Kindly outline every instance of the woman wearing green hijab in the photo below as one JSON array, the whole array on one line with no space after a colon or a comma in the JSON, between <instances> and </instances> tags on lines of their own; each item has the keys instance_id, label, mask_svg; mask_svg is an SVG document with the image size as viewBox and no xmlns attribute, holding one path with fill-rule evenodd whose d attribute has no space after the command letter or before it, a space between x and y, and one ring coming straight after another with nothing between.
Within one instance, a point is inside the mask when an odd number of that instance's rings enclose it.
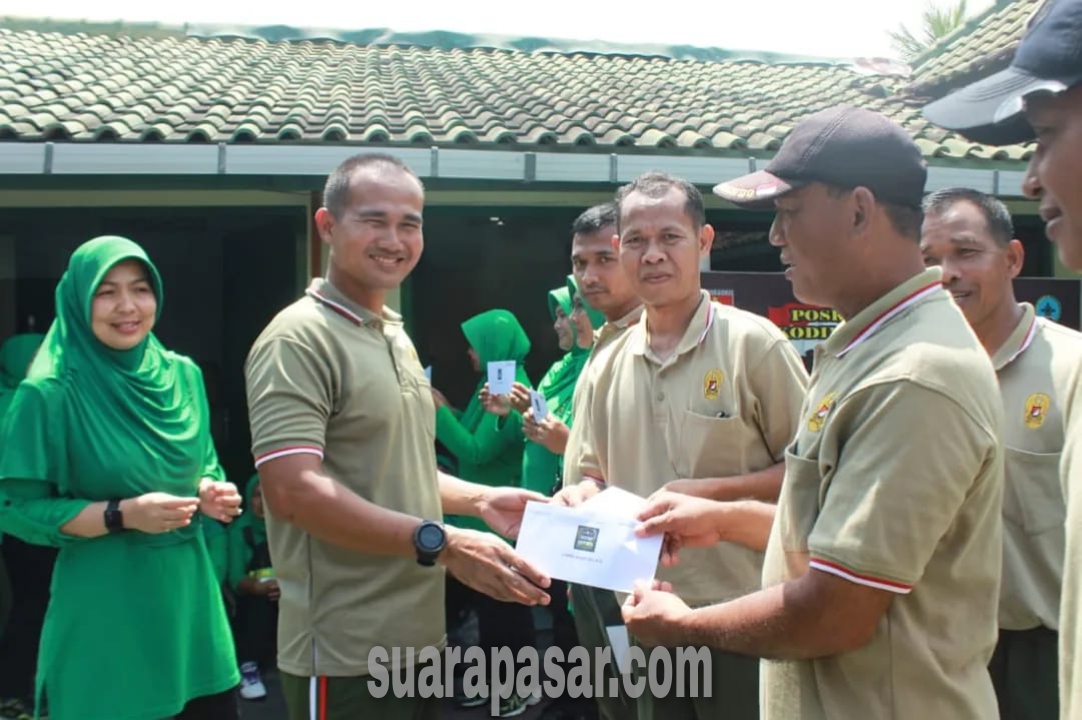
<instances>
[{"instance_id":1,"label":"woman wearing green hijab","mask_svg":"<svg viewBox=\"0 0 1082 720\"><path fill-rule=\"evenodd\" d=\"M522 363L532 347L525 331L515 316L507 310L493 309L475 316L462 323L462 330L469 345L469 352L473 369L482 375L465 411L460 414L451 408L441 393L433 392L436 405L436 437L458 461L458 476L466 480L490 486L518 485L520 481L523 446L521 416L512 412L505 420L487 411L481 399L481 392L486 383L488 362L516 361L516 382L531 386ZM481 519L453 516L454 524L461 527L487 531L487 527Z\"/></svg>"},{"instance_id":2,"label":"woman wearing green hijab","mask_svg":"<svg viewBox=\"0 0 1082 720\"><path fill-rule=\"evenodd\" d=\"M59 547L39 655L35 704L38 713L46 696L51 720L160 720L165 717L236 720L235 688L240 680L226 615L200 525L203 514L224 521L239 513L240 498L233 484L225 483L210 436L209 410L200 370L191 360L166 350L152 333L161 313L163 293L159 274L141 247L123 237L97 237L75 250L56 290L56 318L4 419L0 441L0 530L31 543Z\"/></svg>"},{"instance_id":3,"label":"woman wearing green hijab","mask_svg":"<svg viewBox=\"0 0 1082 720\"><path fill-rule=\"evenodd\" d=\"M521 479L523 447L522 420L520 413L511 412L505 417L489 412L481 400L481 391L485 388L488 362L513 360L516 364L516 382L529 386L530 382L522 364L532 345L516 316L507 310L494 309L469 318L461 326L468 344L472 368L482 376L464 412L454 411L438 391L433 392L437 408L436 437L458 460L458 475L463 479L491 486L518 485ZM479 644L487 653L489 648L509 648L516 658L520 649L533 645L534 637L531 609L525 605L501 602L471 589L449 577L446 600L451 621L467 608L475 608L478 618ZM497 717L507 717L520 714L533 699L520 697L513 691L509 698L501 699ZM459 527L488 532L485 523L473 518L447 516L447 522ZM489 702L486 696L457 698L461 707L475 707ZM489 667L494 667L494 657L489 652ZM517 670L512 669L510 677L512 684Z\"/></svg>"},{"instance_id":4,"label":"woman wearing green hijab","mask_svg":"<svg viewBox=\"0 0 1082 720\"><path fill-rule=\"evenodd\" d=\"M593 342L593 327L599 327L604 321L603 316L585 305L578 294L574 277L568 276L566 286L549 291L549 306L559 338L563 324L567 326L567 335L561 338L561 348L567 353L554 363L538 385L537 392L545 398L549 417L540 423L534 421L533 415L520 406L520 410L525 413L524 430L527 440L524 450L523 486L528 489L551 495L560 482L562 471L562 453L572 419L572 403L575 385L589 357ZM577 308L583 315L581 320L574 315Z\"/></svg>"}]
</instances>

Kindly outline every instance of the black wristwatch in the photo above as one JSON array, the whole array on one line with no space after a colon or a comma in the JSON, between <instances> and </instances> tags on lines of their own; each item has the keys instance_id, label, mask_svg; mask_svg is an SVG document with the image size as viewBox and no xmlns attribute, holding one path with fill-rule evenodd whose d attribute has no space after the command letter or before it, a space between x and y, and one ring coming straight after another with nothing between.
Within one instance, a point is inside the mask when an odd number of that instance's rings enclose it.
<instances>
[{"instance_id":1,"label":"black wristwatch","mask_svg":"<svg viewBox=\"0 0 1082 720\"><path fill-rule=\"evenodd\" d=\"M116 533L124 531L123 514L119 507L120 502L119 498L108 501L104 514L104 520L106 529L111 533Z\"/></svg>"},{"instance_id":2,"label":"black wristwatch","mask_svg":"<svg viewBox=\"0 0 1082 720\"><path fill-rule=\"evenodd\" d=\"M414 532L413 538L417 556L417 562L423 566L430 567L434 565L439 554L444 548L446 544L446 532L441 524L426 520L421 523Z\"/></svg>"}]
</instances>

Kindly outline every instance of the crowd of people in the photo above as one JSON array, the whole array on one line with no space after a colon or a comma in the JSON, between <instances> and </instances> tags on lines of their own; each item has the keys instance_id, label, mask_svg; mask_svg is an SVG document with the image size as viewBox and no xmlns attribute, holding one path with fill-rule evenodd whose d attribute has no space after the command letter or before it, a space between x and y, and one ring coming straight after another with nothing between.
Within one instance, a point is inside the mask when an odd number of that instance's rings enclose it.
<instances>
[{"instance_id":1,"label":"crowd of people","mask_svg":"<svg viewBox=\"0 0 1082 720\"><path fill-rule=\"evenodd\" d=\"M584 210L571 229L570 273L547 297L562 356L535 386L551 412L537 418L523 361L532 343L511 311L491 308L460 325L479 381L464 410L432 386L399 315L386 304L423 255L424 188L420 179L394 155L352 156L330 174L314 224L329 249L328 272L271 320L252 346L244 371L256 474L240 487L227 480L216 456L202 372L191 359L163 347L154 334L166 298L160 274L141 246L126 237L98 236L76 249L56 289L56 318L44 336L16 336L0 349L0 530L11 583L0 581L4 643L22 636L26 716L70 720L236 720L239 696L257 697L259 667L275 663L291 720L369 717L436 720L444 707L439 696L378 697L369 683L372 648L442 647L464 616L476 616L480 647L518 649L535 644L538 609L552 613L553 643L604 649L611 626L623 624L637 647L708 647L711 694L691 693L691 677L667 693L555 699L549 717L625 719L1076 718L1082 710L1079 501L1082 334L1040 317L1012 291L1025 257L1006 206L968 187L926 193L927 167L910 135L878 112L839 105L800 121L763 171L719 182L713 192L739 207L775 211L769 234L799 301L836 310L845 320L815 351L810 375L785 334L760 315L714 302L700 284L700 263L715 239L698 188L677 176L651 171L620 188L611 202ZM1065 265L1082 273L1082 66L1082 1L1061 0L1036 19L1007 70L925 108L930 120L985 143L1038 142L1024 182ZM530 501L578 506L611 486L647 498L638 533L664 536L659 571L627 594L553 580L520 555L513 543ZM494 361L516 361L511 392L492 393L483 372ZM494 715L513 718L542 699L538 690L500 700ZM46 586L32 580L41 547L51 552ZM430 661L402 658L395 670L418 675ZM463 707L486 705L489 694L459 692ZM39 636L25 640L35 606L44 615Z\"/></svg>"}]
</instances>

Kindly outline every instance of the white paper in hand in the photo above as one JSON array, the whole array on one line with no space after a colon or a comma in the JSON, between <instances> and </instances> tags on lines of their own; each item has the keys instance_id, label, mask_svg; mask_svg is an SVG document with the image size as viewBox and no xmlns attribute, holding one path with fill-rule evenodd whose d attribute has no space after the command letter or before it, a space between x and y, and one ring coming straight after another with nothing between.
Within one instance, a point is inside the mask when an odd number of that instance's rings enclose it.
<instances>
[{"instance_id":1,"label":"white paper in hand","mask_svg":"<svg viewBox=\"0 0 1082 720\"><path fill-rule=\"evenodd\" d=\"M551 578L621 592L633 592L635 581L650 581L655 577L663 536L639 538L635 535L637 521L579 507L575 508L533 501L526 506L516 546L517 553Z\"/></svg>"},{"instance_id":2,"label":"white paper in hand","mask_svg":"<svg viewBox=\"0 0 1082 720\"><path fill-rule=\"evenodd\" d=\"M612 649L612 655L620 672L624 674L631 674L632 670L629 653L630 645L629 638L626 626L622 625L606 626L609 643Z\"/></svg>"},{"instance_id":3,"label":"white paper in hand","mask_svg":"<svg viewBox=\"0 0 1082 720\"><path fill-rule=\"evenodd\" d=\"M530 392L531 399L531 403L534 413L534 422L540 422L548 415L547 403L543 395L532 389Z\"/></svg>"},{"instance_id":4,"label":"white paper in hand","mask_svg":"<svg viewBox=\"0 0 1082 720\"><path fill-rule=\"evenodd\" d=\"M497 361L495 362L489 362L487 367L489 392L494 395L510 395L515 377L516 364L515 361Z\"/></svg>"}]
</instances>

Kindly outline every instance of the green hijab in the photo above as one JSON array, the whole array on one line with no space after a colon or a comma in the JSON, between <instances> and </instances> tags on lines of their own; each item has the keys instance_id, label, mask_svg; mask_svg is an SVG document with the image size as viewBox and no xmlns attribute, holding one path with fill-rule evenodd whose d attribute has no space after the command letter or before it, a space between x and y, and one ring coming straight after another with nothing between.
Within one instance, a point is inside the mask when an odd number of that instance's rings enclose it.
<instances>
[{"instance_id":1,"label":"green hijab","mask_svg":"<svg viewBox=\"0 0 1082 720\"><path fill-rule=\"evenodd\" d=\"M590 349L578 347L577 341L568 352L553 364L539 385L538 391L545 399L550 412L558 419L566 424L570 424L574 389L578 378L589 357ZM567 277L566 286L549 291L549 306L554 322L556 305L564 308L566 314L570 315L572 308L572 299L577 292L577 285L572 275ZM572 337L576 336L572 324ZM595 322L592 314L590 322Z\"/></svg>"},{"instance_id":2,"label":"green hijab","mask_svg":"<svg viewBox=\"0 0 1082 720\"><path fill-rule=\"evenodd\" d=\"M19 383L25 378L30 363L41 344L44 336L40 334L27 333L11 336L0 348L0 419L4 415L13 398Z\"/></svg>"},{"instance_id":3,"label":"green hijab","mask_svg":"<svg viewBox=\"0 0 1082 720\"><path fill-rule=\"evenodd\" d=\"M475 430L485 413L479 399L480 390L487 381L487 362L516 360L516 381L530 385L522 363L532 347L527 334L512 312L502 309L493 309L477 315L463 322L461 327L467 341L479 357L482 376L475 392L461 418L461 424L468 430Z\"/></svg>"},{"instance_id":4,"label":"green hijab","mask_svg":"<svg viewBox=\"0 0 1082 720\"><path fill-rule=\"evenodd\" d=\"M157 301L156 322L162 312L163 294L160 274L141 247L127 238L106 235L84 243L73 254L55 292L56 316L6 418L0 477L52 481L62 495L93 499L134 496L151 490L194 496L200 477L223 477L209 433L209 413L201 373L190 360L166 350L151 332L132 350L112 350L97 339L91 328L93 295L108 272L121 261L136 260L144 266Z\"/></svg>"}]
</instances>

